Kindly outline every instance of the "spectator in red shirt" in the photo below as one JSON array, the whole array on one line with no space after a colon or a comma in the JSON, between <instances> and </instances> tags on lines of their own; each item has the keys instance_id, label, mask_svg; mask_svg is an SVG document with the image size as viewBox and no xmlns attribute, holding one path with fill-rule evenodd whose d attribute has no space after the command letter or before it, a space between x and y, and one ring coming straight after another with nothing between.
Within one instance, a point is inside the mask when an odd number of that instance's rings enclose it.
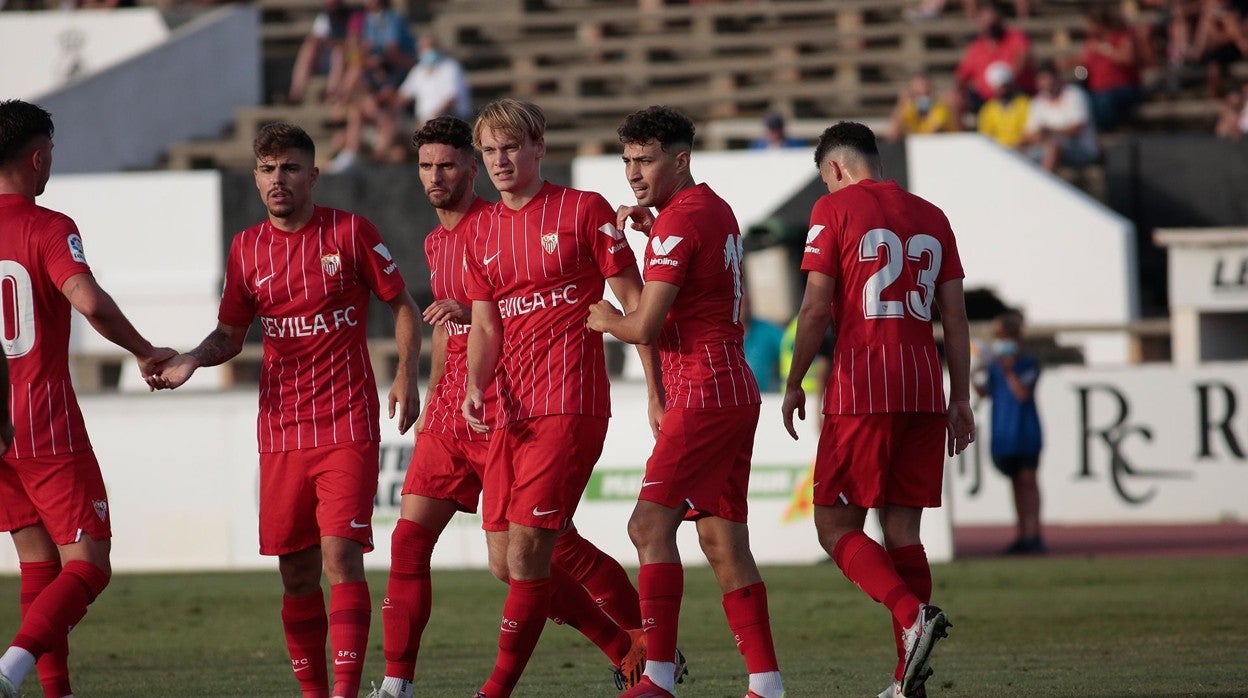
<instances>
[{"instance_id":1,"label":"spectator in red shirt","mask_svg":"<svg viewBox=\"0 0 1248 698\"><path fill-rule=\"evenodd\" d=\"M1102 131L1115 129L1143 98L1140 82L1140 65L1135 35L1119 14L1111 8L1098 8L1087 15L1087 34L1083 51L1078 58L1078 63L1086 69L1086 85L1091 97L1091 106L1096 127Z\"/></svg>"},{"instance_id":2,"label":"spectator in red shirt","mask_svg":"<svg viewBox=\"0 0 1248 698\"><path fill-rule=\"evenodd\" d=\"M984 6L976 16L978 34L967 47L954 73L960 87L968 87L968 109L976 113L984 102L992 98L994 91L984 75L987 67L997 62L1005 62L1011 69L1018 86L1030 95L1034 90L1030 41L1024 32L1014 27L1007 27L999 11L991 6Z\"/></svg>"}]
</instances>

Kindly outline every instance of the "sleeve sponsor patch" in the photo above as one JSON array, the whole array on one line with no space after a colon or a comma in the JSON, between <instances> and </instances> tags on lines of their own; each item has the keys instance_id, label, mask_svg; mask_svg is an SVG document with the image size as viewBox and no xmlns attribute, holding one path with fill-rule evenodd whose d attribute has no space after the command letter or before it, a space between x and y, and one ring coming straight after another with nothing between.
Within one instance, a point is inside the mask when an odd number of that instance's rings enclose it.
<instances>
[{"instance_id":1,"label":"sleeve sponsor patch","mask_svg":"<svg viewBox=\"0 0 1248 698\"><path fill-rule=\"evenodd\" d=\"M72 259L78 263L87 264L83 243L79 234L74 233L67 236L67 243Z\"/></svg>"}]
</instances>

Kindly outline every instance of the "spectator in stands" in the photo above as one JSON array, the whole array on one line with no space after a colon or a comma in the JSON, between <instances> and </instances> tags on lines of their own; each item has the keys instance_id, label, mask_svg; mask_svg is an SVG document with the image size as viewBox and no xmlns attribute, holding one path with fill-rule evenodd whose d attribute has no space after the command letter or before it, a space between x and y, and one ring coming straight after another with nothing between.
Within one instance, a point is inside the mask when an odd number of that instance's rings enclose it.
<instances>
[{"instance_id":1,"label":"spectator in stands","mask_svg":"<svg viewBox=\"0 0 1248 698\"><path fill-rule=\"evenodd\" d=\"M1087 16L1087 32L1083 50L1076 60L1086 69L1086 85L1091 97L1091 108L1097 129L1104 131L1114 130L1129 115L1143 98L1140 80L1140 64L1136 35L1115 9L1103 7L1092 10Z\"/></svg>"},{"instance_id":2,"label":"spectator in stands","mask_svg":"<svg viewBox=\"0 0 1248 698\"><path fill-rule=\"evenodd\" d=\"M1229 140L1239 140L1248 134L1248 83L1239 90L1228 91L1220 104L1218 117L1215 125L1214 132L1217 137Z\"/></svg>"},{"instance_id":3,"label":"spectator in stands","mask_svg":"<svg viewBox=\"0 0 1248 698\"><path fill-rule=\"evenodd\" d=\"M976 19L979 33L967 46L955 71L959 87L968 88L968 108L973 112L978 112L981 106L993 97L994 89L987 81L986 70L995 63L1004 63L1010 68L1016 84L1025 91L1030 92L1033 86L1031 67L1031 44L1025 33L1014 27L1007 26L999 11L987 4L977 12Z\"/></svg>"},{"instance_id":4,"label":"spectator in stands","mask_svg":"<svg viewBox=\"0 0 1248 698\"><path fill-rule=\"evenodd\" d=\"M425 34L420 37L418 61L399 88L399 95L405 102L414 101L415 130L419 130L427 121L440 116L453 116L466 120L472 117L472 106L469 85L462 65L452 57L442 52L436 38L431 34Z\"/></svg>"},{"instance_id":5,"label":"spectator in stands","mask_svg":"<svg viewBox=\"0 0 1248 698\"><path fill-rule=\"evenodd\" d=\"M348 72L354 57L358 62L358 44L363 22L363 14L359 8L349 6L345 0L326 0L324 8L316 17L311 31L301 44L292 74L288 97L289 101L296 104L304 101L306 89L312 74L323 74L328 76L324 100L332 105L342 106L348 96ZM336 118L342 118L342 114L338 114Z\"/></svg>"},{"instance_id":6,"label":"spectator in stands","mask_svg":"<svg viewBox=\"0 0 1248 698\"><path fill-rule=\"evenodd\" d=\"M992 96L981 108L978 114L978 131L994 140L1004 147L1014 149L1022 145L1029 112L1029 97L1015 86L1013 70L1003 61L991 65L986 69L987 81L993 91Z\"/></svg>"},{"instance_id":7,"label":"spectator in stands","mask_svg":"<svg viewBox=\"0 0 1248 698\"><path fill-rule=\"evenodd\" d=\"M906 87L900 93L890 119L889 136L890 140L899 140L909 134L927 134L960 130L961 120L960 100L954 98L959 94L956 89L943 99L934 98L931 82L926 74L921 73L913 76Z\"/></svg>"},{"instance_id":8,"label":"spectator in stands","mask_svg":"<svg viewBox=\"0 0 1248 698\"><path fill-rule=\"evenodd\" d=\"M907 18L914 21L932 19L940 15L947 4L948 0L921 0L918 6L905 13ZM1012 4L1015 12L1015 17L1021 18L1030 15L1030 0L1013 0ZM963 9L968 17L975 17L979 10L979 2L975 0L962 0Z\"/></svg>"},{"instance_id":9,"label":"spectator in stands","mask_svg":"<svg viewBox=\"0 0 1248 698\"><path fill-rule=\"evenodd\" d=\"M764 116L763 122L764 132L762 136L751 142L750 149L761 150L780 148L801 147L806 145L804 140L787 136L784 116L776 110L770 110Z\"/></svg>"},{"instance_id":10,"label":"spectator in stands","mask_svg":"<svg viewBox=\"0 0 1248 698\"><path fill-rule=\"evenodd\" d=\"M1036 70L1037 94L1030 100L1023 142L1025 154L1047 171L1053 171L1059 166L1081 167L1093 163L1099 156L1098 142L1087 98L1082 90L1062 79L1057 67L1051 62L1046 62Z\"/></svg>"},{"instance_id":11,"label":"spectator in stands","mask_svg":"<svg viewBox=\"0 0 1248 698\"><path fill-rule=\"evenodd\" d=\"M1021 351L1023 335L1023 316L1013 309L997 317L991 360L982 379L977 378L973 383L977 394L992 401L990 448L994 466L1011 480L1017 519L1017 537L1014 543L1004 550L1004 554L1037 554L1047 552L1041 535L1040 512L1040 496L1037 473L1042 447L1042 433L1035 396L1035 389L1041 370L1036 358Z\"/></svg>"},{"instance_id":12,"label":"spectator in stands","mask_svg":"<svg viewBox=\"0 0 1248 698\"><path fill-rule=\"evenodd\" d=\"M353 82L353 96L349 110L342 148L329 167L329 172L340 172L352 168L358 161L365 126L371 124L377 129L372 151L380 158L390 155L398 128L399 112L403 103L397 90L415 63L416 41L404 17L389 6L389 0L367 0L361 39L362 66Z\"/></svg>"},{"instance_id":13,"label":"spectator in stands","mask_svg":"<svg viewBox=\"0 0 1248 698\"><path fill-rule=\"evenodd\" d=\"M1231 65L1248 58L1248 29L1245 25L1245 17L1248 13L1248 3L1244 0L1206 0L1196 27L1191 53L1206 69L1207 92L1213 97L1223 97L1223 83Z\"/></svg>"}]
</instances>

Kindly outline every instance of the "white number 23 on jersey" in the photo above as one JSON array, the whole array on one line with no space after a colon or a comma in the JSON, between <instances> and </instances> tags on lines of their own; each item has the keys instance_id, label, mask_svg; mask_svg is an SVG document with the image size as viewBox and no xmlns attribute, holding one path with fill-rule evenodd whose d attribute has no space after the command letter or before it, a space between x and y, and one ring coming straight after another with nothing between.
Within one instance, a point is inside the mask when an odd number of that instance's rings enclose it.
<instances>
[{"instance_id":1,"label":"white number 23 on jersey","mask_svg":"<svg viewBox=\"0 0 1248 698\"><path fill-rule=\"evenodd\" d=\"M902 318L908 314L920 320L930 321L936 281L942 262L942 246L935 237L926 234L912 235L903 245L899 235L885 228L876 228L864 233L859 246L859 262L875 262L884 256L885 264L869 277L863 288L863 304L864 316L871 319ZM904 300L883 300L882 295L887 288L902 278L904 268L911 268L916 287L905 291Z\"/></svg>"}]
</instances>

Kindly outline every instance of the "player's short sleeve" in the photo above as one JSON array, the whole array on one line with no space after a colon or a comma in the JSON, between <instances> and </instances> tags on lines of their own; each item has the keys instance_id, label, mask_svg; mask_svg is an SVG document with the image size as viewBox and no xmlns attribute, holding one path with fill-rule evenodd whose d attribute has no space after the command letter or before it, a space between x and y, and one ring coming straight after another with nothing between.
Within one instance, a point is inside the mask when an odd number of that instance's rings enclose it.
<instances>
[{"instance_id":1,"label":"player's short sleeve","mask_svg":"<svg viewBox=\"0 0 1248 698\"><path fill-rule=\"evenodd\" d=\"M937 275L936 284L939 285L947 281L964 278L965 274L960 258L956 240L946 216L936 208L932 207L935 212L938 228L941 232L942 259L940 269Z\"/></svg>"},{"instance_id":2,"label":"player's short sleeve","mask_svg":"<svg viewBox=\"0 0 1248 698\"><path fill-rule=\"evenodd\" d=\"M85 251L81 236L74 222L69 218L61 214L53 214L43 227L46 232L40 239L41 252L48 275L57 290L61 289L66 280L77 274L84 273L90 274L91 270L86 260Z\"/></svg>"},{"instance_id":3,"label":"player's short sleeve","mask_svg":"<svg viewBox=\"0 0 1248 698\"><path fill-rule=\"evenodd\" d=\"M837 237L844 226L843 218L832 204L828 195L818 200L812 210L809 227L807 233L801 267L802 271L816 271L837 279L840 275L839 263L840 255L835 243Z\"/></svg>"},{"instance_id":4,"label":"player's short sleeve","mask_svg":"<svg viewBox=\"0 0 1248 698\"><path fill-rule=\"evenodd\" d=\"M636 266L636 258L623 232L616 227L616 212L602 196L588 191L584 196L584 203L577 222L578 233L588 244L590 252L596 266L605 278L614 277L628 268Z\"/></svg>"},{"instance_id":5,"label":"player's short sleeve","mask_svg":"<svg viewBox=\"0 0 1248 698\"><path fill-rule=\"evenodd\" d=\"M236 236L232 242L227 258L224 285L218 315L219 322L225 325L240 327L248 327L256 315L256 299L246 285L246 279L243 267L242 234Z\"/></svg>"},{"instance_id":6,"label":"player's short sleeve","mask_svg":"<svg viewBox=\"0 0 1248 698\"><path fill-rule=\"evenodd\" d=\"M644 281L659 281L679 286L683 285L693 265L701 240L690 232L693 228L683 216L677 215L665 216L661 214L655 222L648 239L644 256L645 271Z\"/></svg>"},{"instance_id":7,"label":"player's short sleeve","mask_svg":"<svg viewBox=\"0 0 1248 698\"><path fill-rule=\"evenodd\" d=\"M387 302L393 299L406 288L401 272L376 227L363 216L353 215L353 233L356 237L354 249L358 252L356 261L358 272L373 293L380 299Z\"/></svg>"}]
</instances>

